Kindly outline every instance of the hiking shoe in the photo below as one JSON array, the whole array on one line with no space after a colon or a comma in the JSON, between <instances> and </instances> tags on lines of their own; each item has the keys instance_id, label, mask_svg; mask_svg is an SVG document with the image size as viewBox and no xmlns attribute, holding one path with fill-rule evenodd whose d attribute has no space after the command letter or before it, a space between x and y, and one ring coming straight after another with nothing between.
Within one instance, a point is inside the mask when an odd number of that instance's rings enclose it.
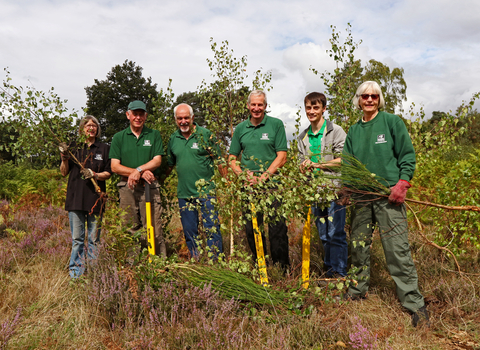
<instances>
[{"instance_id":1,"label":"hiking shoe","mask_svg":"<svg viewBox=\"0 0 480 350\"><path fill-rule=\"evenodd\" d=\"M336 272L332 273L328 273L328 271L326 274L326 278L333 279L345 279L346 276L342 276L341 274Z\"/></svg>"},{"instance_id":2,"label":"hiking shoe","mask_svg":"<svg viewBox=\"0 0 480 350\"><path fill-rule=\"evenodd\" d=\"M417 327L417 326L421 320L421 319L425 319L426 321L427 326L430 326L429 318L429 314L427 310L425 305L424 305L415 313L412 314L412 323L413 327Z\"/></svg>"}]
</instances>

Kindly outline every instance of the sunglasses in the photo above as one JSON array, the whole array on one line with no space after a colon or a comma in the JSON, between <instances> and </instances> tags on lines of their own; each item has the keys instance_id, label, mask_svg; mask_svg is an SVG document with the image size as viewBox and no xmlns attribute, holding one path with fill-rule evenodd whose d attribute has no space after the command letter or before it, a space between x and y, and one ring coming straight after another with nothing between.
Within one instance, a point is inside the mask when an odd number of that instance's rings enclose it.
<instances>
[{"instance_id":1,"label":"sunglasses","mask_svg":"<svg viewBox=\"0 0 480 350\"><path fill-rule=\"evenodd\" d=\"M360 95L362 99L367 100L370 96L372 99L373 100L377 100L379 98L379 94L362 94Z\"/></svg>"}]
</instances>

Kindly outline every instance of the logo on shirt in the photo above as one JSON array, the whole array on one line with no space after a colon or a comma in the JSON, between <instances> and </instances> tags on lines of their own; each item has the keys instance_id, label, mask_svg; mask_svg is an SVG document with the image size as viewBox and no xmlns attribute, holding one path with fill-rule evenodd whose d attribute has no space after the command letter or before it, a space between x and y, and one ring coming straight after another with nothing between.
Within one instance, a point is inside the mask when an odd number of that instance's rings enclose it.
<instances>
[{"instance_id":1,"label":"logo on shirt","mask_svg":"<svg viewBox=\"0 0 480 350\"><path fill-rule=\"evenodd\" d=\"M103 159L102 154L97 153L96 155L95 153L95 160L97 160L102 161Z\"/></svg>"},{"instance_id":2,"label":"logo on shirt","mask_svg":"<svg viewBox=\"0 0 480 350\"><path fill-rule=\"evenodd\" d=\"M262 133L261 141L262 140L269 140L268 133Z\"/></svg>"},{"instance_id":3,"label":"logo on shirt","mask_svg":"<svg viewBox=\"0 0 480 350\"><path fill-rule=\"evenodd\" d=\"M148 147L152 146L150 140L146 140L148 139L144 140L144 142L143 146L147 146Z\"/></svg>"},{"instance_id":4,"label":"logo on shirt","mask_svg":"<svg viewBox=\"0 0 480 350\"><path fill-rule=\"evenodd\" d=\"M199 149L198 143L193 143L191 149Z\"/></svg>"},{"instance_id":5,"label":"logo on shirt","mask_svg":"<svg viewBox=\"0 0 480 350\"><path fill-rule=\"evenodd\" d=\"M376 144L382 143L386 143L387 142L385 138L385 134L379 134L381 135L377 135L377 139Z\"/></svg>"}]
</instances>

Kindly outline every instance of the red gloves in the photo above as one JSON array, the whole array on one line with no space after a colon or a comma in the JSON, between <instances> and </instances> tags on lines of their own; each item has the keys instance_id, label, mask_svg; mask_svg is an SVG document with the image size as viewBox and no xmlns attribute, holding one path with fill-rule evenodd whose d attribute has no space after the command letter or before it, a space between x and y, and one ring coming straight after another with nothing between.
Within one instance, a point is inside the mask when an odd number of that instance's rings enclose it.
<instances>
[{"instance_id":1,"label":"red gloves","mask_svg":"<svg viewBox=\"0 0 480 350\"><path fill-rule=\"evenodd\" d=\"M388 199L391 204L399 205L403 203L404 203L406 196L407 191L411 186L409 182L405 180L400 179L395 186L392 187L390 195Z\"/></svg>"}]
</instances>

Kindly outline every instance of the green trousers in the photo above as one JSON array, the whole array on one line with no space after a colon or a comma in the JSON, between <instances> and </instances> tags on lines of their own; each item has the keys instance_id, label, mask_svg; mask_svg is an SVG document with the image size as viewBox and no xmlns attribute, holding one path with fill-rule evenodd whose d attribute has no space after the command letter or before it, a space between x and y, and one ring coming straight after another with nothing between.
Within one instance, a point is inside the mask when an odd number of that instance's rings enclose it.
<instances>
[{"instance_id":1,"label":"green trousers","mask_svg":"<svg viewBox=\"0 0 480 350\"><path fill-rule=\"evenodd\" d=\"M370 253L372 241L372 236L375 226L379 227L380 236L389 272L395 283L397 295L403 307L411 312L415 312L424 305L424 299L418 288L418 278L416 270L411 254L408 239L408 231L406 209L405 205L396 206L389 203L388 199L371 196L362 196L354 199L356 203L353 208L350 243L351 261L354 266L361 269L357 272L358 286L350 287L348 292L354 296L364 296L368 290L370 279Z\"/></svg>"}]
</instances>

